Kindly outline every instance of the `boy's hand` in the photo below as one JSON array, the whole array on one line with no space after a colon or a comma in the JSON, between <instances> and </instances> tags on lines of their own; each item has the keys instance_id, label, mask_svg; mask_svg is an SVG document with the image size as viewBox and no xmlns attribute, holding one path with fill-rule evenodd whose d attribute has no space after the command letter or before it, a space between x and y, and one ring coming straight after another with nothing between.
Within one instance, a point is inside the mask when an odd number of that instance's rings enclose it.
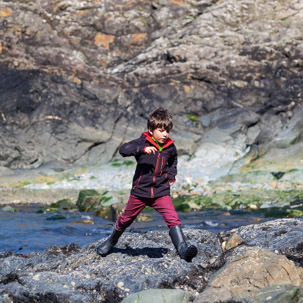
<instances>
[{"instance_id":1,"label":"boy's hand","mask_svg":"<svg viewBox=\"0 0 303 303\"><path fill-rule=\"evenodd\" d=\"M173 186L174 182L169 181L170 186Z\"/></svg>"},{"instance_id":2,"label":"boy's hand","mask_svg":"<svg viewBox=\"0 0 303 303\"><path fill-rule=\"evenodd\" d=\"M147 146L144 150L144 152L148 154L153 154L151 153L155 154L157 150L156 147L150 146L148 148Z\"/></svg>"}]
</instances>

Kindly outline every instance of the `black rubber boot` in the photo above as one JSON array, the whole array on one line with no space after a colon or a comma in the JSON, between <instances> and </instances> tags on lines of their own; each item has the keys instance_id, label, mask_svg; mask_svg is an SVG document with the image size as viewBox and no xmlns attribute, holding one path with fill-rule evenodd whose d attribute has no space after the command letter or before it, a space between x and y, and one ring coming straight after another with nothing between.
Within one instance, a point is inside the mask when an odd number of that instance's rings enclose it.
<instances>
[{"instance_id":1,"label":"black rubber boot","mask_svg":"<svg viewBox=\"0 0 303 303\"><path fill-rule=\"evenodd\" d=\"M182 229L181 230L181 225L177 225L170 229L169 234L176 249L181 259L183 259L187 261L187 262L191 262L194 257L196 256L198 251L196 246L192 245L189 247L187 246Z\"/></svg>"},{"instance_id":2,"label":"black rubber boot","mask_svg":"<svg viewBox=\"0 0 303 303\"><path fill-rule=\"evenodd\" d=\"M97 253L103 257L107 255L110 251L113 246L118 242L118 240L124 231L125 230L118 230L114 227L113 231L109 238L108 238L99 246L96 248Z\"/></svg>"}]
</instances>

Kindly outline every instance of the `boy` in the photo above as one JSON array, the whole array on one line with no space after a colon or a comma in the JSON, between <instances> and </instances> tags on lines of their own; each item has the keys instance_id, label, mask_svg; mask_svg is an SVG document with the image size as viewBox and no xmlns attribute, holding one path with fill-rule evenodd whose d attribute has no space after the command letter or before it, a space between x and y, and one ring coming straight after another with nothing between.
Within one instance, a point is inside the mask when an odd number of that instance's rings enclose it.
<instances>
[{"instance_id":1,"label":"boy","mask_svg":"<svg viewBox=\"0 0 303 303\"><path fill-rule=\"evenodd\" d=\"M187 247L181 227L181 223L173 204L170 195L170 187L175 181L175 177L177 173L177 150L174 144L174 141L169 138L169 133L173 126L172 118L168 111L160 107L152 111L148 118L147 124L148 132L144 132L141 137L137 139L124 144L120 147L119 152L123 157L132 156L136 158L137 164L129 200L123 213L118 219L114 229L110 237L97 248L97 253L102 256L106 256L117 242L119 238L127 227L134 221L137 216L146 206L150 206L159 212L163 217L170 230L169 234L178 253L181 258L189 262L197 255L197 247L193 246Z\"/></svg>"}]
</instances>

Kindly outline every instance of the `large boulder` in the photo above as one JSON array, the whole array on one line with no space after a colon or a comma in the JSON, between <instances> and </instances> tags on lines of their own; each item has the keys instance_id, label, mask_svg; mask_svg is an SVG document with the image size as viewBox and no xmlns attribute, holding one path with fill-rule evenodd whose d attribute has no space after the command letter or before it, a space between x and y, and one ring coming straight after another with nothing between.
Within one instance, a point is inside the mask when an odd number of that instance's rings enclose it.
<instances>
[{"instance_id":1,"label":"large boulder","mask_svg":"<svg viewBox=\"0 0 303 303\"><path fill-rule=\"evenodd\" d=\"M272 285L289 284L296 286L302 285L302 281L300 275L302 275L302 270L297 268L292 261L288 260L285 256L276 254L268 250L258 249L253 249L246 252L244 255L235 257L224 266L213 276L206 289L195 299L194 303L217 303L228 300L245 292L255 291Z\"/></svg>"}]
</instances>

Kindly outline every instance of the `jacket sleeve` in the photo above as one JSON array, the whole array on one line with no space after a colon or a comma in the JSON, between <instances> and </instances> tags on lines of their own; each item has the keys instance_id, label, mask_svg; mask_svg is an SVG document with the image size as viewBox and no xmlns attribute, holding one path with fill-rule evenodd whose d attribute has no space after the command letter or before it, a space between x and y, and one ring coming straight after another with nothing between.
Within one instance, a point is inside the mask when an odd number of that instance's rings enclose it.
<instances>
[{"instance_id":1,"label":"jacket sleeve","mask_svg":"<svg viewBox=\"0 0 303 303\"><path fill-rule=\"evenodd\" d=\"M133 140L129 142L125 143L119 148L119 152L121 156L126 157L131 156L135 156L135 157L140 155L143 154L144 150L144 146L145 147L140 137L139 139Z\"/></svg>"},{"instance_id":2,"label":"jacket sleeve","mask_svg":"<svg viewBox=\"0 0 303 303\"><path fill-rule=\"evenodd\" d=\"M177 174L177 150L175 147L175 151L169 159L168 164L168 178L169 182L174 182L176 181L175 178Z\"/></svg>"}]
</instances>

